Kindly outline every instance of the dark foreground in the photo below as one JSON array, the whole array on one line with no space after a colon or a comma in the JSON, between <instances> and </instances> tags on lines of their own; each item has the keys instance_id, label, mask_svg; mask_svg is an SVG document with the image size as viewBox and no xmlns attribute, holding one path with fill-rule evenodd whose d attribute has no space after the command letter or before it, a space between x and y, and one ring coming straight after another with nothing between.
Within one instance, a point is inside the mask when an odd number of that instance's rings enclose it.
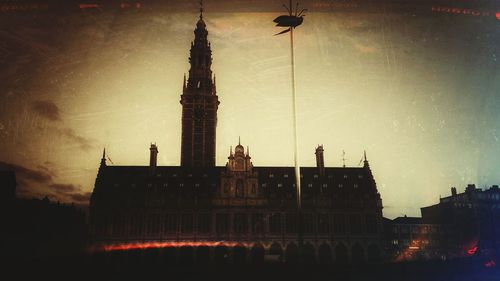
<instances>
[{"instance_id":1,"label":"dark foreground","mask_svg":"<svg viewBox=\"0 0 500 281\"><path fill-rule=\"evenodd\" d=\"M49 276L50 280L59 279L73 280L78 279L97 280L133 278L139 280L254 280L258 281L267 280L336 280L340 281L369 280L394 280L400 281L404 280L427 281L435 280L470 281L500 281L500 269L498 265L491 267L486 267L482 258L472 258L449 261L433 261L394 263L363 265L319 265L272 263L264 263L256 265L249 265L222 264L212 262L208 264L180 264L157 259L139 258L131 258L127 255L119 254L100 254L67 257L36 258L27 260L21 258L9 259L2 273L3 279L10 274L14 274L14 280L32 278L40 280Z\"/></svg>"}]
</instances>

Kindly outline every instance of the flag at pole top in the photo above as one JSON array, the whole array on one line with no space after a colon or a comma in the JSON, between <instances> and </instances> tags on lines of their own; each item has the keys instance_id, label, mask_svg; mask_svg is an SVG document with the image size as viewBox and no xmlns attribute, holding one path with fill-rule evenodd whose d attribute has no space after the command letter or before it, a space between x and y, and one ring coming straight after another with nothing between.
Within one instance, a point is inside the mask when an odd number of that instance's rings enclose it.
<instances>
[{"instance_id":1,"label":"flag at pole top","mask_svg":"<svg viewBox=\"0 0 500 281\"><path fill-rule=\"evenodd\" d=\"M304 15L306 14L302 14L308 9L302 9L299 13L298 10L299 2L296 3L295 12L294 14L293 12L292 5L292 1L290 1L290 7L287 7L287 6L283 4L288 13L288 15L281 15L274 19L276 26L283 27L288 27L288 28L274 35L278 35L286 33L291 31L292 28L296 28L298 26L302 24Z\"/></svg>"}]
</instances>

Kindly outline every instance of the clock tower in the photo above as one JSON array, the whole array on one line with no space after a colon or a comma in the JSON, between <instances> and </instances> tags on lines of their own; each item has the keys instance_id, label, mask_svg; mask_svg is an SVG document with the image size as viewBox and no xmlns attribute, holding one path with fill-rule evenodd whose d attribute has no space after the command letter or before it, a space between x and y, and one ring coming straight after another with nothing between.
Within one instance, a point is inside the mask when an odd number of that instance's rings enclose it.
<instances>
[{"instance_id":1,"label":"clock tower","mask_svg":"<svg viewBox=\"0 0 500 281\"><path fill-rule=\"evenodd\" d=\"M182 105L182 128L181 151L181 166L188 167L215 167L217 111L220 102L216 94L215 75L212 76L211 66L212 60L210 43L207 38L208 33L203 17L203 8L200 6L200 15L194 32L195 38L191 45L189 62L190 66L188 80L184 76L183 91L180 102Z\"/></svg>"}]
</instances>

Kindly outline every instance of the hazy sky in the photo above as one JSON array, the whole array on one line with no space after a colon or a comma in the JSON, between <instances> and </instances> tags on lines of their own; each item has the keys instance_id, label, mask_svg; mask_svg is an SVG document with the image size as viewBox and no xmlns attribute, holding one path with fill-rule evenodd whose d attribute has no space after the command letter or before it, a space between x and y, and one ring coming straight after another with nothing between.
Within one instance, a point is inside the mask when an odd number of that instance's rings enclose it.
<instances>
[{"instance_id":1,"label":"hazy sky","mask_svg":"<svg viewBox=\"0 0 500 281\"><path fill-rule=\"evenodd\" d=\"M311 9L296 32L296 68L299 121L300 164L304 166L315 166L314 150L317 144L324 144L326 166L342 166L342 149L346 152L346 166L357 166L365 149L384 203L384 216L419 215L419 207L437 203L440 195L448 197L450 186L456 186L460 192L470 182L482 187L500 183L500 67L500 22L491 17L426 13L422 14L348 11L327 12ZM128 11L80 12L63 15L32 12L5 14L0 21L0 166L15 168L18 175L18 196L44 196L68 202L85 203L93 187L103 147L115 165L147 165L149 157L149 143L156 142L159 148L159 165L180 165L181 94L183 74L188 72L189 49L198 15L196 11L148 10L144 8ZM293 166L293 156L289 53L289 36L271 36L281 30L271 22L280 12L221 12L207 5L205 16L213 53L212 69L216 75L219 101L217 136L217 165L225 165L230 145L236 145L240 135L243 145L248 145L255 166Z\"/></svg>"}]
</instances>

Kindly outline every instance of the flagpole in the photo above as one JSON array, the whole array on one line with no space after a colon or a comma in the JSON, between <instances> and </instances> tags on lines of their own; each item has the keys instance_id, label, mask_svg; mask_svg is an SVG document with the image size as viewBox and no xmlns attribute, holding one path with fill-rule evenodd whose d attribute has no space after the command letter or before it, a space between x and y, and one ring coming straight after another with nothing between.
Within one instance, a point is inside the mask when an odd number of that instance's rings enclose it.
<instances>
[{"instance_id":1,"label":"flagpole","mask_svg":"<svg viewBox=\"0 0 500 281\"><path fill-rule=\"evenodd\" d=\"M298 233L299 258L301 261L301 252L303 241L302 217L301 210L301 182L299 161L298 146L298 136L297 113L296 91L295 78L295 66L294 43L294 29L292 26L290 29L290 39L291 61L291 80L292 92L293 114L294 140L294 162L295 168L297 205Z\"/></svg>"}]
</instances>

